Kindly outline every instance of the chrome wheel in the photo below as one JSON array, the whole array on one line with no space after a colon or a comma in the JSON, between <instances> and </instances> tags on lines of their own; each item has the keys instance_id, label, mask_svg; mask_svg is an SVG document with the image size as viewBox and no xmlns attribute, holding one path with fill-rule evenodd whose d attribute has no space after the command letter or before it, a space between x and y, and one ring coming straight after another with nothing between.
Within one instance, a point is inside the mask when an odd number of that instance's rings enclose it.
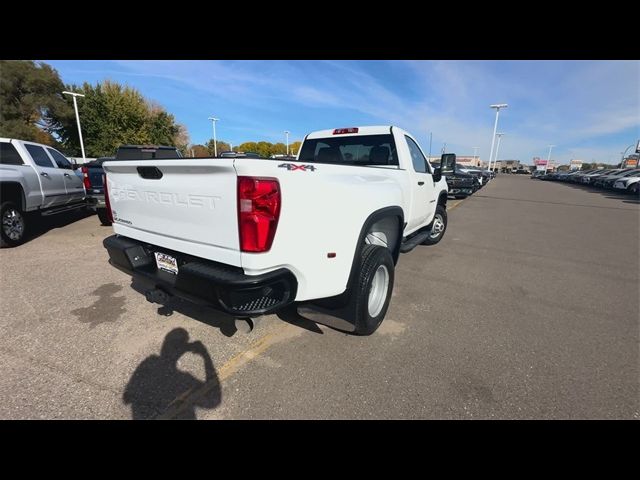
<instances>
[{"instance_id":1,"label":"chrome wheel","mask_svg":"<svg viewBox=\"0 0 640 480\"><path fill-rule=\"evenodd\" d=\"M371 317L375 317L379 315L385 303L389 285L389 273L385 265L380 265L376 271L373 278L368 300L368 312Z\"/></svg>"},{"instance_id":2,"label":"chrome wheel","mask_svg":"<svg viewBox=\"0 0 640 480\"><path fill-rule=\"evenodd\" d=\"M4 213L2 217L2 226L3 232L11 241L17 241L21 239L23 235L25 226L23 216L17 209L9 208Z\"/></svg>"},{"instance_id":3,"label":"chrome wheel","mask_svg":"<svg viewBox=\"0 0 640 480\"><path fill-rule=\"evenodd\" d=\"M434 239L441 235L445 228L443 218L440 214L436 214L433 223L430 235L430 238Z\"/></svg>"}]
</instances>

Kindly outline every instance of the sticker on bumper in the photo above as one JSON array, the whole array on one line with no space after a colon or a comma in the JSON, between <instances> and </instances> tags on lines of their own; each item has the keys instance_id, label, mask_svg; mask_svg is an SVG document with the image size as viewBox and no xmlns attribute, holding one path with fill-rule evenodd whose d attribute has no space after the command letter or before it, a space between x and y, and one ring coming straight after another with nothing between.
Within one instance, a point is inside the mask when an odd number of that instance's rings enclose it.
<instances>
[{"instance_id":1,"label":"sticker on bumper","mask_svg":"<svg viewBox=\"0 0 640 480\"><path fill-rule=\"evenodd\" d=\"M164 271L175 274L179 273L178 272L178 267L176 258L166 254L159 252L154 252L156 260L157 268Z\"/></svg>"}]
</instances>

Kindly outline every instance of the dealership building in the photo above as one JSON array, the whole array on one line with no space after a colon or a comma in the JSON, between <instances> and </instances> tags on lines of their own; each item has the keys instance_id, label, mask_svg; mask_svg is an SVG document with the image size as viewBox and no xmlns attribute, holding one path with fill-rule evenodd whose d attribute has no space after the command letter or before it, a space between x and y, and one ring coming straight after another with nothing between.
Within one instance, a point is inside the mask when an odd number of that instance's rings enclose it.
<instances>
[{"instance_id":1,"label":"dealership building","mask_svg":"<svg viewBox=\"0 0 640 480\"><path fill-rule=\"evenodd\" d=\"M520 160L496 160L494 169L492 164L492 170L499 172L510 172L515 171L520 169L524 169L528 170L530 168L525 165L521 165ZM484 165L485 169L488 165Z\"/></svg>"},{"instance_id":2,"label":"dealership building","mask_svg":"<svg viewBox=\"0 0 640 480\"><path fill-rule=\"evenodd\" d=\"M456 155L456 164L461 166L468 167L477 167L484 166L479 156L462 156ZM427 157L430 163L440 164L441 156L431 156Z\"/></svg>"},{"instance_id":3,"label":"dealership building","mask_svg":"<svg viewBox=\"0 0 640 480\"><path fill-rule=\"evenodd\" d=\"M482 165L482 162L478 156L457 156L456 159L456 163L462 166L473 167L478 167Z\"/></svg>"}]
</instances>

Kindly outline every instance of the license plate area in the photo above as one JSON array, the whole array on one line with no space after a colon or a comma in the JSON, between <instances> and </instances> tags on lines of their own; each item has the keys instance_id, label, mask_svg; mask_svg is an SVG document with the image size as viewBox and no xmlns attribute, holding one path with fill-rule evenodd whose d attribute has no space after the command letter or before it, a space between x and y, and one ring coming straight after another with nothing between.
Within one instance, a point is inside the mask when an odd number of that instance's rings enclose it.
<instances>
[{"instance_id":1,"label":"license plate area","mask_svg":"<svg viewBox=\"0 0 640 480\"><path fill-rule=\"evenodd\" d=\"M157 269L176 275L178 274L178 263L176 258L172 256L165 253L159 252L154 252L156 263Z\"/></svg>"}]
</instances>

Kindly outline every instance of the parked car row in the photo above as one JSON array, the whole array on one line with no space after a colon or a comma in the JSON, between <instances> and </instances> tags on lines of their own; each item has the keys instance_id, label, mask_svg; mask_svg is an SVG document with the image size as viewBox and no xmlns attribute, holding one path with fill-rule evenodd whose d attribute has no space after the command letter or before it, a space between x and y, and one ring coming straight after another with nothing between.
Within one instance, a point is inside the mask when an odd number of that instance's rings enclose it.
<instances>
[{"instance_id":1,"label":"parked car row","mask_svg":"<svg viewBox=\"0 0 640 480\"><path fill-rule=\"evenodd\" d=\"M537 178L541 180L545 180L569 182L593 187L618 191L636 195L640 195L640 168L627 168L619 169L595 169L583 171L569 171L555 172L547 174L543 172L534 172L531 178Z\"/></svg>"},{"instance_id":2,"label":"parked car row","mask_svg":"<svg viewBox=\"0 0 640 480\"><path fill-rule=\"evenodd\" d=\"M457 199L465 198L474 193L490 182L495 176L495 172L476 167L460 165L456 163L456 154L443 154L440 163L443 167L442 171L447 181L449 195Z\"/></svg>"}]
</instances>

